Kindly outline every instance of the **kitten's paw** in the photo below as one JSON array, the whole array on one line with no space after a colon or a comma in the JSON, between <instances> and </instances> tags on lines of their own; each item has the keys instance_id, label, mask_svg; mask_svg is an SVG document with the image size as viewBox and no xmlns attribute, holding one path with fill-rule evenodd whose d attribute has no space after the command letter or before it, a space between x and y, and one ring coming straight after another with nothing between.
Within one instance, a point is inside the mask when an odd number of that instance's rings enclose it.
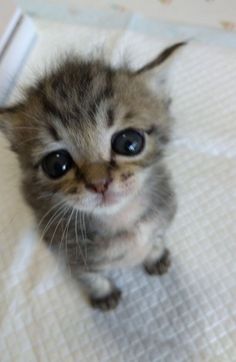
<instances>
[{"instance_id":1,"label":"kitten's paw","mask_svg":"<svg viewBox=\"0 0 236 362\"><path fill-rule=\"evenodd\" d=\"M119 303L122 294L120 290L118 288L114 288L111 293L103 297L95 298L97 297L91 297L90 300L91 306L94 308L99 309L103 311L107 311L115 309Z\"/></svg>"},{"instance_id":2,"label":"kitten's paw","mask_svg":"<svg viewBox=\"0 0 236 362\"><path fill-rule=\"evenodd\" d=\"M155 263L151 264L146 264L145 267L146 272L150 275L161 275L165 274L168 270L171 264L171 260L170 253L168 249L165 249L160 259L158 259Z\"/></svg>"}]
</instances>

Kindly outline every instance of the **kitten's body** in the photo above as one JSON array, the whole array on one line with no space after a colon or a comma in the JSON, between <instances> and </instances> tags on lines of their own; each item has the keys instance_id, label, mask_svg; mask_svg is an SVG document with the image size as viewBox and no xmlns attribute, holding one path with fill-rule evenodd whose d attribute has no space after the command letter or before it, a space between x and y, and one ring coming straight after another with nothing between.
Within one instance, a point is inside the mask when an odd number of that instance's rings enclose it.
<instances>
[{"instance_id":1,"label":"kitten's body","mask_svg":"<svg viewBox=\"0 0 236 362\"><path fill-rule=\"evenodd\" d=\"M69 255L68 262L71 266L75 265L80 272L93 271L116 267L128 267L142 263L148 256L151 251L153 244L158 245L160 249L160 255L162 254L164 246L162 238L167 228L175 213L175 198L169 184L169 179L163 166L160 166L155 185L157 190L148 188L148 179L146 189L139 195L132 199L119 210L110 213L109 215L105 213L88 213L84 212L76 215L76 210L72 215L70 208L61 221L63 210L52 220L51 220L55 213L55 209L45 217L44 216L48 209L38 208L36 212L38 220L43 220L41 223L41 231L44 232L44 238L49 245L64 252ZM35 210L34 198L32 198L30 202ZM26 189L26 198L30 194ZM161 176L161 182L157 179ZM155 198L153 198L153 192L155 192ZM164 180L165 185L161 184Z\"/></svg>"},{"instance_id":2,"label":"kitten's body","mask_svg":"<svg viewBox=\"0 0 236 362\"><path fill-rule=\"evenodd\" d=\"M98 61L67 60L28 90L25 101L15 107L4 110L2 126L19 158L23 173L23 189L27 201L34 211L39 228L47 244L58 252L62 254L76 277L80 280L88 294L93 306L108 310L116 306L120 297L120 293L113 283L101 275L104 270L116 267L128 267L142 263L150 274L162 273L168 265L168 256L163 240L165 232L175 213L175 200L163 159L163 152L168 141L171 125L171 120L168 109L168 101L161 90L156 96L149 88L145 73L162 62L182 44L177 44L164 52L153 62L135 72L122 68L116 70ZM55 150L63 150L57 157L69 157L68 169L61 177L53 178L45 174L44 159L53 154ZM136 138L131 148L136 146L138 141L142 143L139 152L130 156L120 154L119 147L127 136ZM114 137L119 146L114 146Z\"/></svg>"}]
</instances>

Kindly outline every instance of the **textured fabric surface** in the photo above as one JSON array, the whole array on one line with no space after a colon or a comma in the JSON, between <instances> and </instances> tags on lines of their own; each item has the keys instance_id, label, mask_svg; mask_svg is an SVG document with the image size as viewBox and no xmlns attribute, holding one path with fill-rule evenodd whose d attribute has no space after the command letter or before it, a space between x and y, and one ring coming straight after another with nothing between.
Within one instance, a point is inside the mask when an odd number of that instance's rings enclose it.
<instances>
[{"instance_id":1,"label":"textured fabric surface","mask_svg":"<svg viewBox=\"0 0 236 362\"><path fill-rule=\"evenodd\" d=\"M179 202L178 214L168 234L167 242L172 254L173 263L170 272L162 277L148 277L140 267L127 272L115 271L113 276L124 292L122 301L117 310L106 314L93 310L88 307L75 283L34 233L33 216L23 201L19 191L19 169L15 158L7 148L7 143L2 136L0 144L0 306L0 354L2 362L12 361L121 362L143 362L236 361L236 245L235 241L236 233L235 187L236 179L236 101L236 50L193 43L179 53L169 73L170 92L173 98L172 111L176 118L174 138L168 152L167 160L173 175ZM29 82L35 69L39 71L53 54L67 46L86 52L95 45L106 44L106 52L114 63L123 58L122 54L126 53L133 67L143 63L166 45L166 39L147 37L139 33L117 30L108 32L97 29L39 22L39 42L21 79Z\"/></svg>"}]
</instances>

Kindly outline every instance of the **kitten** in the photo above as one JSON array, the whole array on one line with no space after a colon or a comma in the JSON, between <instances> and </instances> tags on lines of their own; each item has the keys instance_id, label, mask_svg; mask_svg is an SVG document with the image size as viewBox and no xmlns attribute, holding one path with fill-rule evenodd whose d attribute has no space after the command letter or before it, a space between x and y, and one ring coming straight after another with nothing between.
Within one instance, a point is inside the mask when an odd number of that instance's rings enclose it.
<instances>
[{"instance_id":1,"label":"kitten","mask_svg":"<svg viewBox=\"0 0 236 362\"><path fill-rule=\"evenodd\" d=\"M103 61L72 58L66 60L26 91L24 99L17 105L0 110L1 118L0 127L10 141L12 149L17 153L23 174L23 192L28 203L34 211L40 232L48 245L62 255L75 276L81 283L93 307L105 310L116 308L122 293L103 273L107 269L125 267L142 264L149 274L161 274L167 271L170 263L169 253L164 244L164 234L175 214L176 206L174 194L170 184L170 178L164 164L163 153L170 136L171 121L168 98L163 90L163 64L185 43L178 43L166 49L155 59L135 72L127 68L113 69ZM152 79L156 80L157 92L154 92L149 84Z\"/></svg>"}]
</instances>

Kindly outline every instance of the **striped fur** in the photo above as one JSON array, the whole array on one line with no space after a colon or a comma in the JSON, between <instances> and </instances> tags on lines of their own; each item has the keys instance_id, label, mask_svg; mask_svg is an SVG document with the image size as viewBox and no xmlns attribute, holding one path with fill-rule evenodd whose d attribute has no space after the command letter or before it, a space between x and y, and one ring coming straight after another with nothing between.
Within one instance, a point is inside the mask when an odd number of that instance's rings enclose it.
<instances>
[{"instance_id":1,"label":"striped fur","mask_svg":"<svg viewBox=\"0 0 236 362\"><path fill-rule=\"evenodd\" d=\"M129 266L144 263L151 270L160 270L151 266L149 261L158 262L164 252L163 236L175 213L175 198L165 166L163 154L170 137L171 121L168 102L161 92L154 93L149 87L145 74L168 57L179 45L177 45L157 58L157 62L152 62L135 72L126 68L115 69L99 60L84 60L72 57L65 60L28 89L20 104L0 111L1 120L0 127L10 140L12 148L17 153L23 173L23 189L26 200L34 211L41 232L46 242L55 250L63 253L66 261L89 295L93 306L103 309L110 309L116 306L121 294L113 284L102 276L101 272L108 268ZM141 154L132 158L116 155L111 148L111 139L113 134L125 128L134 128L142 131L145 136L145 148ZM42 172L41 161L44 156L54 150L63 148L69 152L74 162L73 168L63 177L57 180L51 180ZM95 195L88 186L103 177L112 179L111 190L118 197L106 205L102 203L99 195Z\"/></svg>"}]
</instances>

